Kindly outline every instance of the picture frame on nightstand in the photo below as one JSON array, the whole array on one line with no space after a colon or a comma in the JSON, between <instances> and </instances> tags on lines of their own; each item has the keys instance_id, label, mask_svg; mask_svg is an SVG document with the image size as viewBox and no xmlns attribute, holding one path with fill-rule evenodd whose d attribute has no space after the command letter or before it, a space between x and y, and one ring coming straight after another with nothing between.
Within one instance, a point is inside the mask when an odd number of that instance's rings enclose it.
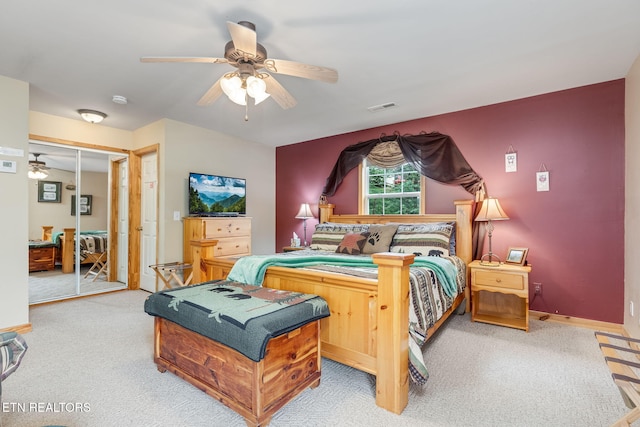
<instances>
[{"instance_id":1,"label":"picture frame on nightstand","mask_svg":"<svg viewBox=\"0 0 640 427\"><path fill-rule=\"evenodd\" d=\"M521 265L525 265L528 252L528 248L514 247L509 247L506 258L504 262L508 264Z\"/></svg>"}]
</instances>

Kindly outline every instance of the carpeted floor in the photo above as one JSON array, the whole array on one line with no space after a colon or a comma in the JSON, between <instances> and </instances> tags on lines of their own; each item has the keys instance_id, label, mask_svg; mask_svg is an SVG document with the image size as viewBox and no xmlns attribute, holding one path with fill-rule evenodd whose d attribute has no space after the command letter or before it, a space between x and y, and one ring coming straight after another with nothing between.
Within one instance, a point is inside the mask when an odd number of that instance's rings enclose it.
<instances>
[{"instance_id":1,"label":"carpeted floor","mask_svg":"<svg viewBox=\"0 0 640 427\"><path fill-rule=\"evenodd\" d=\"M54 270L48 271L33 272L29 273L29 303L32 304L62 299L77 295L76 288L76 277L75 273L63 274L59 265ZM94 281L94 276L90 275L85 279L84 275L90 269L90 265L85 265L81 267L80 276L80 294L84 295L125 288L126 284L119 282L107 282L102 275Z\"/></svg>"},{"instance_id":2,"label":"carpeted floor","mask_svg":"<svg viewBox=\"0 0 640 427\"><path fill-rule=\"evenodd\" d=\"M608 426L627 411L599 351L592 331L548 322L531 321L530 332L472 322L465 316L454 316L426 347L425 356L431 376L424 389L412 388L409 404L401 416L376 408L373 388L368 375L323 358L322 382L318 388L306 390L274 416L271 426L506 426L544 426L581 427ZM34 331L25 335L29 349L19 369L2 384L3 399L2 414L5 427L56 425L84 427L99 426L226 426L245 426L244 420L219 402L170 373L159 374L152 360L153 319L143 312L143 302L148 294L142 291L125 291L60 303L31 307L30 315Z\"/></svg>"}]
</instances>

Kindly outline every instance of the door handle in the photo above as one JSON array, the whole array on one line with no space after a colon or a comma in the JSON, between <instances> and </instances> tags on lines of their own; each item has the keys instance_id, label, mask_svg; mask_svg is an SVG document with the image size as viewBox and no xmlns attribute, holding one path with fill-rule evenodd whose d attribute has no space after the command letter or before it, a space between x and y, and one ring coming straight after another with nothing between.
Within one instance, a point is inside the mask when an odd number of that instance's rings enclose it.
<instances>
[{"instance_id":1,"label":"door handle","mask_svg":"<svg viewBox=\"0 0 640 427\"><path fill-rule=\"evenodd\" d=\"M143 227L142 226L138 226L137 228L136 226L136 230L141 231L143 230Z\"/></svg>"}]
</instances>

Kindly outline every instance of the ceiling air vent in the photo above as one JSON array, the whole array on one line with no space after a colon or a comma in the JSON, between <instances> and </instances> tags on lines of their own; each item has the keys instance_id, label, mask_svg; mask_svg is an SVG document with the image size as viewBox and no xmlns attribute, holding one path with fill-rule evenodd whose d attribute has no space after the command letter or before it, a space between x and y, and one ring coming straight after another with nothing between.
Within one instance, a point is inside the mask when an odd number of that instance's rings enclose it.
<instances>
[{"instance_id":1,"label":"ceiling air vent","mask_svg":"<svg viewBox=\"0 0 640 427\"><path fill-rule=\"evenodd\" d=\"M391 108L393 108L397 106L394 102L391 102L374 106L372 106L367 108L370 112L374 112L384 110Z\"/></svg>"}]
</instances>

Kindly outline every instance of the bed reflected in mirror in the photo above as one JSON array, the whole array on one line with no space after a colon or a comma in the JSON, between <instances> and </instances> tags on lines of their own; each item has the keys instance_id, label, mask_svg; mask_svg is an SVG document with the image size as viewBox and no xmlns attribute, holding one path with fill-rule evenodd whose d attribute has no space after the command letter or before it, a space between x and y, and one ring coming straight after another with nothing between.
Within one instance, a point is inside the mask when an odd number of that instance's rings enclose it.
<instances>
[{"instance_id":1,"label":"bed reflected in mirror","mask_svg":"<svg viewBox=\"0 0 640 427\"><path fill-rule=\"evenodd\" d=\"M113 260L111 260L109 218L112 211L110 182L113 174L113 155L107 152L100 152L55 144L30 142L30 159L36 152L48 177L41 180L29 179L29 303L33 304L126 288L126 278L116 266L119 258L117 241Z\"/></svg>"}]
</instances>

